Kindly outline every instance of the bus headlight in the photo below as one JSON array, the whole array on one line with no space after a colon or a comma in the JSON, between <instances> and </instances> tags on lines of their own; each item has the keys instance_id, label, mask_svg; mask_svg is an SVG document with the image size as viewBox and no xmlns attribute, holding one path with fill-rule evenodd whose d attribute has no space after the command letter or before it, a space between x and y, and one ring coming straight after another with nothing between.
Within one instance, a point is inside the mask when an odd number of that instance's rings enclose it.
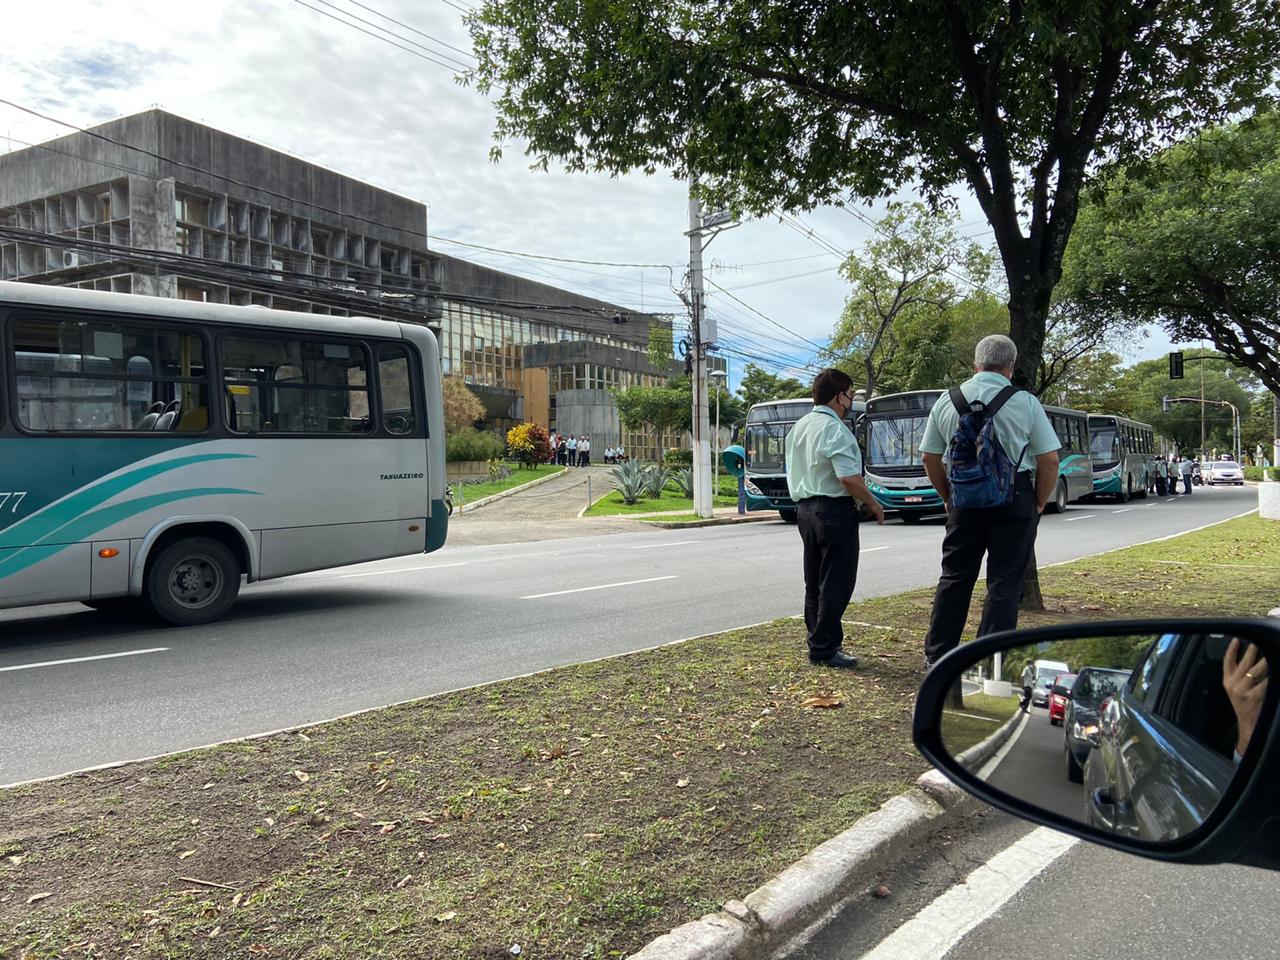
<instances>
[{"instance_id":1,"label":"bus headlight","mask_svg":"<svg viewBox=\"0 0 1280 960\"><path fill-rule=\"evenodd\" d=\"M764 496L763 492L751 481L745 481L744 487L747 492L755 496Z\"/></svg>"}]
</instances>

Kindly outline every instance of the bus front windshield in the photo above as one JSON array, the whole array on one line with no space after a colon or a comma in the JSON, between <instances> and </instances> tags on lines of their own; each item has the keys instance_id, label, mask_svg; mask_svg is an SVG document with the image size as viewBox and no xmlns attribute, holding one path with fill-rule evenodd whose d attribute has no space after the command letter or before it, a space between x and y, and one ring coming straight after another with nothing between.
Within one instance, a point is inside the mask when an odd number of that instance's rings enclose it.
<instances>
[{"instance_id":1,"label":"bus front windshield","mask_svg":"<svg viewBox=\"0 0 1280 960\"><path fill-rule=\"evenodd\" d=\"M1108 464L1118 462L1120 458L1120 445L1116 427L1112 426L1097 428L1091 431L1090 446L1090 457L1096 465Z\"/></svg>"},{"instance_id":2,"label":"bus front windshield","mask_svg":"<svg viewBox=\"0 0 1280 960\"><path fill-rule=\"evenodd\" d=\"M928 420L927 411L913 416L890 417L870 419L867 423L867 460L869 466L904 468L923 466L919 448Z\"/></svg>"},{"instance_id":3,"label":"bus front windshield","mask_svg":"<svg viewBox=\"0 0 1280 960\"><path fill-rule=\"evenodd\" d=\"M785 469L785 439L793 423L776 423L749 424L746 431L747 466L754 473L782 473Z\"/></svg>"}]
</instances>

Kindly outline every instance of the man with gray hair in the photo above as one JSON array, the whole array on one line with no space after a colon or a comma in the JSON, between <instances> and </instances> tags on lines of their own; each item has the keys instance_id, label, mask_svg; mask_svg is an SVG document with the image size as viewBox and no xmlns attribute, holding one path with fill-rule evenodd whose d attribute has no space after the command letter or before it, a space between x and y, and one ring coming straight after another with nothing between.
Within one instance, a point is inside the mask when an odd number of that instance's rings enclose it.
<instances>
[{"instance_id":1,"label":"man with gray hair","mask_svg":"<svg viewBox=\"0 0 1280 960\"><path fill-rule=\"evenodd\" d=\"M987 566L987 592L977 636L1015 628L1027 565L1033 549L1040 516L1055 489L1058 478L1058 453L1061 443L1036 396L1010 384L1018 352L1011 338L996 334L983 338L975 349L975 374L957 390L941 397L933 406L920 446L924 468L948 512L942 551L942 567L925 644L925 668L958 645L968 616L973 589L985 554ZM953 439L966 414L976 414L972 423L982 424L989 420L996 439L1016 472L1005 502L994 506L974 507L953 503L952 474Z\"/></svg>"}]
</instances>

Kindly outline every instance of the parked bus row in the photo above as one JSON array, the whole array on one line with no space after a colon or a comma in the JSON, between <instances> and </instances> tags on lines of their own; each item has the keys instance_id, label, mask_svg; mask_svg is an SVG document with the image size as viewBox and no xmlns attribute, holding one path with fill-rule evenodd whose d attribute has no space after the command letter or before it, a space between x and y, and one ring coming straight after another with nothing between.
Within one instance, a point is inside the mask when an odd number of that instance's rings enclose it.
<instances>
[{"instance_id":1,"label":"parked bus row","mask_svg":"<svg viewBox=\"0 0 1280 960\"><path fill-rule=\"evenodd\" d=\"M1047 511L1057 513L1066 510L1069 503L1102 496L1125 500L1145 497L1155 478L1154 463L1161 458L1160 442L1150 425L1120 417L1046 405L1045 410L1061 442L1058 483ZM908 525L943 511L941 498L926 476L919 446L932 407L947 391L934 389L905 392L876 397L856 405L849 422L862 448L866 485L884 508L895 512ZM795 505L788 492L785 475L785 438L796 421L812 409L812 401L798 398L757 404L750 409L743 438L748 509L777 509L784 520L795 521Z\"/></svg>"},{"instance_id":2,"label":"parked bus row","mask_svg":"<svg viewBox=\"0 0 1280 960\"><path fill-rule=\"evenodd\" d=\"M444 439L439 356L434 334L423 326L360 317L340 317L0 282L0 607L76 600L98 608L147 607L174 625L216 620L232 606L243 580L252 581L438 549L446 535Z\"/></svg>"}]
</instances>

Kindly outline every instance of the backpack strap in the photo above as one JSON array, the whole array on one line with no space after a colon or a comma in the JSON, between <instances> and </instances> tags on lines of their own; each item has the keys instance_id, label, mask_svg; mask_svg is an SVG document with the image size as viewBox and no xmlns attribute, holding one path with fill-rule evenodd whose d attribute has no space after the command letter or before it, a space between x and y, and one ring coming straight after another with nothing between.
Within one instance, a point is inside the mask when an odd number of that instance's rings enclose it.
<instances>
[{"instance_id":1,"label":"backpack strap","mask_svg":"<svg viewBox=\"0 0 1280 960\"><path fill-rule=\"evenodd\" d=\"M949 394L951 400L958 414L962 417L971 411L971 407L969 402L964 396L960 388L956 387L950 389Z\"/></svg>"},{"instance_id":2,"label":"backpack strap","mask_svg":"<svg viewBox=\"0 0 1280 960\"><path fill-rule=\"evenodd\" d=\"M1001 407L1014 395L1020 392L1020 388L1011 384L1001 389L984 407L983 412L986 418L990 419L994 417Z\"/></svg>"}]
</instances>

